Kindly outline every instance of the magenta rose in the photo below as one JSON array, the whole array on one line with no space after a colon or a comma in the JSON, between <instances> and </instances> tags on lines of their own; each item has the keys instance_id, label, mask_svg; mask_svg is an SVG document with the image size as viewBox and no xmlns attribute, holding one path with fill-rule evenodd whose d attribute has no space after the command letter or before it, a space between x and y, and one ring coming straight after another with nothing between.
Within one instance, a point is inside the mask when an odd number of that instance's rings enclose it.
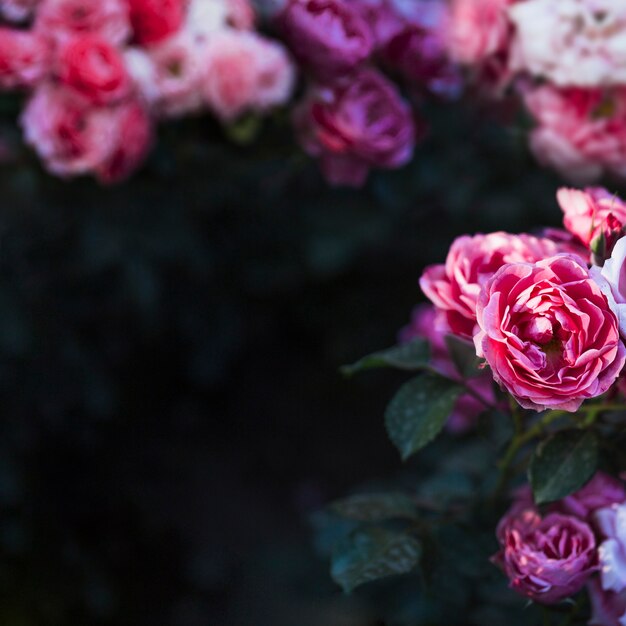
<instances>
[{"instance_id":1,"label":"magenta rose","mask_svg":"<svg viewBox=\"0 0 626 626\"><path fill-rule=\"evenodd\" d=\"M626 592L617 593L603 590L600 580L594 577L588 584L587 587L591 603L592 613L588 626L626 626Z\"/></svg>"},{"instance_id":2,"label":"magenta rose","mask_svg":"<svg viewBox=\"0 0 626 626\"><path fill-rule=\"evenodd\" d=\"M539 410L554 409L576 411L583 401L604 394L615 381L626 360L626 349L620 339L617 318L610 308L607 299L591 276L583 261L571 255L559 255L534 263L514 263L503 266L481 290L476 309L479 330L474 339L478 355L486 359L497 382L509 391L523 408Z\"/></svg>"},{"instance_id":3,"label":"magenta rose","mask_svg":"<svg viewBox=\"0 0 626 626\"><path fill-rule=\"evenodd\" d=\"M322 80L332 80L351 71L367 59L371 54L374 42L371 30L356 8L341 0L289 0L279 16L279 25L291 49L300 62L306 65L315 76Z\"/></svg>"},{"instance_id":4,"label":"magenta rose","mask_svg":"<svg viewBox=\"0 0 626 626\"><path fill-rule=\"evenodd\" d=\"M610 506L614 504L626 501L626 490L622 482L602 472L598 471L588 483L576 492L560 500L555 506L557 511L575 516L589 522L596 511Z\"/></svg>"},{"instance_id":5,"label":"magenta rose","mask_svg":"<svg viewBox=\"0 0 626 626\"><path fill-rule=\"evenodd\" d=\"M11 89L32 87L44 77L48 71L50 62L50 51L43 38L36 33L0 26L0 89Z\"/></svg>"},{"instance_id":6,"label":"magenta rose","mask_svg":"<svg viewBox=\"0 0 626 626\"><path fill-rule=\"evenodd\" d=\"M545 604L552 604L576 593L584 586L591 574L598 569L595 537L588 524L574 517L552 512L542 518L535 508L514 505L498 525L497 535L501 550L492 559L505 573L509 579L511 588L534 601Z\"/></svg>"},{"instance_id":7,"label":"magenta rose","mask_svg":"<svg viewBox=\"0 0 626 626\"><path fill-rule=\"evenodd\" d=\"M534 262L556 254L560 251L559 245L549 239L539 238L524 234L514 235L502 232L496 232L485 235L465 236L457 238L453 243L448 253L445 264L432 265L425 269L420 280L420 286L425 294L440 311L444 312L450 331L455 334L471 338L475 332L476 320L476 305L482 285L499 269L505 264L524 261Z\"/></svg>"},{"instance_id":8,"label":"magenta rose","mask_svg":"<svg viewBox=\"0 0 626 626\"><path fill-rule=\"evenodd\" d=\"M410 108L400 95L392 83L375 70L365 69L356 73L348 83L327 88L317 88L300 104L295 113L295 122L303 147L310 155L319 157L323 174L332 185L362 186L371 168L397 168L407 163L411 158L415 141L416 131Z\"/></svg>"}]
</instances>

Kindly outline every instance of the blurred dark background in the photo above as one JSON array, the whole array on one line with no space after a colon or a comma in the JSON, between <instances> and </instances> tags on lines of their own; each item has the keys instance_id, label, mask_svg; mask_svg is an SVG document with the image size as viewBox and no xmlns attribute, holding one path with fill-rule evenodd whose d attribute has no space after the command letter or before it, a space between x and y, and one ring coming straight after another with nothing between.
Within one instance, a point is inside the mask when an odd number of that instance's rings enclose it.
<instances>
[{"instance_id":1,"label":"blurred dark background","mask_svg":"<svg viewBox=\"0 0 626 626\"><path fill-rule=\"evenodd\" d=\"M561 222L554 196L559 180L538 168L527 153L522 132L504 130L490 116L457 105L434 105L427 115L433 124L409 168L374 175L363 190L332 190L324 184L313 163L296 154L289 128L270 120L252 146L235 146L207 119L163 127L157 149L141 173L117 188L101 188L89 180L65 182L47 176L19 144L10 124L2 128L6 162L0 170L0 584L0 624L8 626L155 626L375 626L376 613L358 592L346 598L328 578L326 561L314 552L307 520L312 511L361 482L397 473L401 463L384 432L382 411L398 381L391 373L344 381L337 367L372 350L389 346L421 297L417 282L424 264L442 261L453 236L468 232L499 230L519 231Z\"/></svg>"}]
</instances>

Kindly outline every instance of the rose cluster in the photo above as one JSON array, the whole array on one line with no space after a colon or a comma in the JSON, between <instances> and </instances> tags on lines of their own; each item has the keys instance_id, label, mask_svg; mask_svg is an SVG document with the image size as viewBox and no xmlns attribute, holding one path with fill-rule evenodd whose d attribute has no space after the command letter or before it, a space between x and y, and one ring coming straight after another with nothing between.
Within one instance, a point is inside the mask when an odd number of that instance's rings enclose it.
<instances>
[{"instance_id":1,"label":"rose cluster","mask_svg":"<svg viewBox=\"0 0 626 626\"><path fill-rule=\"evenodd\" d=\"M208 110L226 123L248 113L262 113L289 100L295 80L295 68L285 47L254 32L255 12L248 0L0 0L0 15L6 22L0 26L0 90L24 90L29 94L20 120L26 140L36 151L50 172L65 177L91 173L104 183L125 179L141 163L152 142L154 124L160 120Z\"/></svg>"},{"instance_id":2,"label":"rose cluster","mask_svg":"<svg viewBox=\"0 0 626 626\"><path fill-rule=\"evenodd\" d=\"M325 178L332 184L358 186L363 184L371 168L396 168L410 161L414 145L424 126L393 82L380 72L380 67L399 78L418 100L421 92L426 91L442 96L454 95L460 89L460 78L457 68L449 61L444 36L447 19L447 6L438 0L415 0L409 3L396 0L288 0L276 18L279 30L308 77L309 83L304 97L294 111L294 120L300 141L306 152L318 159Z\"/></svg>"},{"instance_id":3,"label":"rose cluster","mask_svg":"<svg viewBox=\"0 0 626 626\"><path fill-rule=\"evenodd\" d=\"M448 40L451 56L471 69L479 84L497 92L509 87L520 95L535 123L530 140L532 150L542 164L555 168L564 176L578 183L589 183L606 173L626 177L626 4L616 0L453 0Z\"/></svg>"}]
</instances>

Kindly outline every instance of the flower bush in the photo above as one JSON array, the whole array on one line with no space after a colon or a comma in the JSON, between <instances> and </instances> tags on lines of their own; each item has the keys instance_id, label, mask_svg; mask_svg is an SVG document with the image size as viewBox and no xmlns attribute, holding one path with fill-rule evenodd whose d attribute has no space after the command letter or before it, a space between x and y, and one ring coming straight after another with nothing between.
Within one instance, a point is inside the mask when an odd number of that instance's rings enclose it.
<instances>
[{"instance_id":1,"label":"flower bush","mask_svg":"<svg viewBox=\"0 0 626 626\"><path fill-rule=\"evenodd\" d=\"M501 571L512 590L541 608L543 623L612 626L626 623L626 488L622 482L624 457L621 440L626 403L625 372L626 233L623 201L602 188L576 189L561 188L556 195L563 214L564 229L547 229L536 235L499 232L461 236L452 243L445 263L425 268L419 284L431 303L417 306L396 347L370 355L342 370L349 375L373 368L390 367L418 373L396 393L385 413L387 432L405 461L435 440L448 439L448 450L435 465L434 477L416 474L412 488L366 491L331 504L321 527L340 534L332 552L332 577L347 590L386 576L420 570L422 579L437 585L437 567L421 556L445 550L438 535L443 527L461 525L477 535L489 527L497 545L481 554ZM452 448L465 449L476 465L474 444L488 440L480 482L461 497L455 491L476 469L455 476L450 485L424 489L442 469L458 463ZM531 612L524 623L533 625L540 618ZM483 599L485 609L495 602L493 595ZM446 429L448 437L436 437Z\"/></svg>"}]
</instances>

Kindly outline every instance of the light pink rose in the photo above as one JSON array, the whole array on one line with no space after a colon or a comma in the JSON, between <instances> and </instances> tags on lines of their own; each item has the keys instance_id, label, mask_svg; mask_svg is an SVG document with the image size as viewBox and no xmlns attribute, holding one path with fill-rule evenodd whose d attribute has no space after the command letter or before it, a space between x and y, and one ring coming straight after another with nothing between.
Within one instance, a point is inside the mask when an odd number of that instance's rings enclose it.
<instances>
[{"instance_id":1,"label":"light pink rose","mask_svg":"<svg viewBox=\"0 0 626 626\"><path fill-rule=\"evenodd\" d=\"M537 238L526 234L514 235L502 232L496 232L485 235L465 236L457 238L453 243L448 253L445 264L432 265L426 268L420 280L420 286L425 294L438 309L445 313L447 322L452 333L471 338L475 332L476 320L476 305L482 285L504 264L523 261L534 262L556 254L561 251L558 244L548 239Z\"/></svg>"},{"instance_id":2,"label":"light pink rose","mask_svg":"<svg viewBox=\"0 0 626 626\"><path fill-rule=\"evenodd\" d=\"M294 68L284 48L276 42L265 39L253 33L238 31L223 31L211 37L206 47L201 87L205 102L221 120L230 121L247 112L261 112L284 103L289 99L295 82Z\"/></svg>"},{"instance_id":3,"label":"light pink rose","mask_svg":"<svg viewBox=\"0 0 626 626\"><path fill-rule=\"evenodd\" d=\"M115 45L119 45L128 40L131 34L128 5L125 0L42 0L36 15L35 28L43 35L57 41L79 34L96 34Z\"/></svg>"},{"instance_id":4,"label":"light pink rose","mask_svg":"<svg viewBox=\"0 0 626 626\"><path fill-rule=\"evenodd\" d=\"M232 28L239 30L254 30L256 19L256 14L255 9L250 0L222 0L226 2L227 8L227 24Z\"/></svg>"},{"instance_id":5,"label":"light pink rose","mask_svg":"<svg viewBox=\"0 0 626 626\"><path fill-rule=\"evenodd\" d=\"M601 535L604 539L598 549L601 571L602 588L606 591L612 591L618 593L626 590L626 503L621 503L596 511L595 518Z\"/></svg>"},{"instance_id":6,"label":"light pink rose","mask_svg":"<svg viewBox=\"0 0 626 626\"><path fill-rule=\"evenodd\" d=\"M626 592L616 593L609 591L604 591L599 578L593 578L588 583L587 588L591 602L592 614L587 626L626 626Z\"/></svg>"},{"instance_id":7,"label":"light pink rose","mask_svg":"<svg viewBox=\"0 0 626 626\"><path fill-rule=\"evenodd\" d=\"M525 104L537 122L530 139L531 148L539 162L555 169L572 182L587 183L596 180L605 172L610 172L622 177L626 175L626 89L620 88L607 92L574 88L559 89L547 84L525 92Z\"/></svg>"},{"instance_id":8,"label":"light pink rose","mask_svg":"<svg viewBox=\"0 0 626 626\"><path fill-rule=\"evenodd\" d=\"M620 198L603 188L588 188L584 190L562 188L557 191L557 200L564 214L563 222L566 229L574 235L587 247L601 231L610 213L625 226L626 224L626 205Z\"/></svg>"},{"instance_id":9,"label":"light pink rose","mask_svg":"<svg viewBox=\"0 0 626 626\"><path fill-rule=\"evenodd\" d=\"M596 267L592 268L592 274L606 296L612 309L616 315L619 321L619 327L623 337L626 337L626 238L622 238L617 241L614 247L610 258L605 261L604 265L601 269Z\"/></svg>"},{"instance_id":10,"label":"light pink rose","mask_svg":"<svg viewBox=\"0 0 626 626\"><path fill-rule=\"evenodd\" d=\"M466 64L477 64L508 47L511 34L511 28L506 10L513 0L453 0L452 5L448 36L451 55L456 61Z\"/></svg>"},{"instance_id":11,"label":"light pink rose","mask_svg":"<svg viewBox=\"0 0 626 626\"><path fill-rule=\"evenodd\" d=\"M22 22L29 19L33 14L41 0L0 0L0 17L12 22Z\"/></svg>"},{"instance_id":12,"label":"light pink rose","mask_svg":"<svg viewBox=\"0 0 626 626\"><path fill-rule=\"evenodd\" d=\"M409 325L402 329L399 335L400 342L408 342L419 337L429 340L431 348L431 365L443 375L454 380L463 380L451 358L445 342L445 336L449 331L441 315L437 313L432 305L418 305L413 311ZM462 433L474 427L480 414L486 410L486 405L494 405L496 401L491 374L487 370L481 375L464 381L475 395L467 393L459 397L449 418L446 425L449 430L454 433ZM477 399L476 395L484 400L484 403Z\"/></svg>"},{"instance_id":13,"label":"light pink rose","mask_svg":"<svg viewBox=\"0 0 626 626\"><path fill-rule=\"evenodd\" d=\"M50 51L44 39L34 32L5 27L0 27L0 89L10 89L32 87L46 75L49 69L50 61Z\"/></svg>"},{"instance_id":14,"label":"light pink rose","mask_svg":"<svg viewBox=\"0 0 626 626\"><path fill-rule=\"evenodd\" d=\"M497 535L501 550L492 559L505 573L510 581L510 587L519 593L539 603L552 604L578 592L597 569L596 541L591 528L584 522L574 517L551 512L542 518L533 506L523 507L518 503L504 516L498 526Z\"/></svg>"},{"instance_id":15,"label":"light pink rose","mask_svg":"<svg viewBox=\"0 0 626 626\"><path fill-rule=\"evenodd\" d=\"M584 86L589 87L624 84L626 79L626 4L618 0L527 0L510 7L508 13L516 29L515 43L512 61L513 69L528 72L561 86Z\"/></svg>"},{"instance_id":16,"label":"light pink rose","mask_svg":"<svg viewBox=\"0 0 626 626\"><path fill-rule=\"evenodd\" d=\"M626 349L620 339L617 318L610 308L607 299L591 276L584 262L575 256L559 255L534 263L514 263L503 266L481 290L476 309L479 331L474 338L477 354L487 360L496 381L516 398L522 407L539 411L549 409L576 411L584 400L598 396L606 392L616 380L626 360Z\"/></svg>"}]
</instances>

